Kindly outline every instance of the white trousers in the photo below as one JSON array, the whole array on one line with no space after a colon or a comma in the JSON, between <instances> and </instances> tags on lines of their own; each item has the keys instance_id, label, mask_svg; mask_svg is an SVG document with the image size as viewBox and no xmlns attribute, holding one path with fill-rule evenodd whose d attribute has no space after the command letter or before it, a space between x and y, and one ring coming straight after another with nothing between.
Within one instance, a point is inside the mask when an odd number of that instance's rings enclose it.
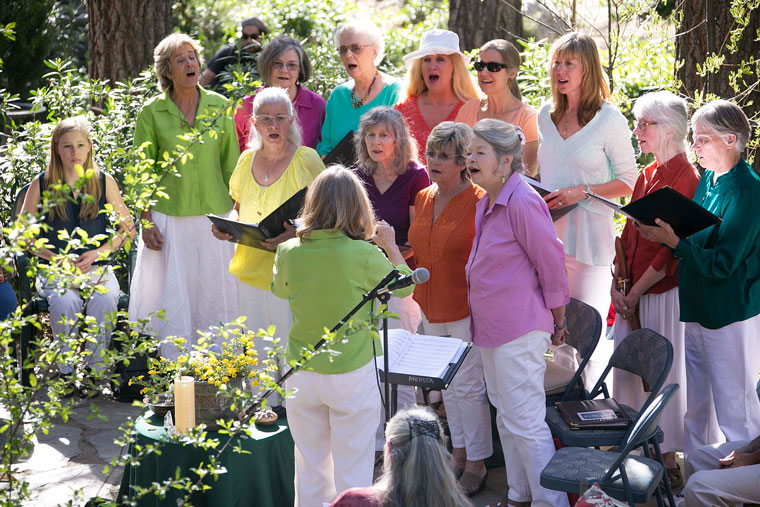
<instances>
[{"instance_id":1,"label":"white trousers","mask_svg":"<svg viewBox=\"0 0 760 507\"><path fill-rule=\"evenodd\" d=\"M482 358L478 347L473 345L448 388L442 391L453 448L465 448L468 461L477 461L488 458L493 452L491 433L490 412L484 378ZM448 336L471 342L470 325L470 318L446 323L429 323L423 314L422 326L425 335Z\"/></svg>"},{"instance_id":2,"label":"white trousers","mask_svg":"<svg viewBox=\"0 0 760 507\"><path fill-rule=\"evenodd\" d=\"M687 410L684 421L684 450L687 454L698 447L727 441L750 440L760 435L760 404L755 388L760 367L760 314L744 321L736 322L715 330L707 329L695 323L685 323L685 353L687 384Z\"/></svg>"},{"instance_id":3,"label":"white trousers","mask_svg":"<svg viewBox=\"0 0 760 507\"><path fill-rule=\"evenodd\" d=\"M662 452L683 451L684 426L683 422L686 411L686 376L684 342L684 323L679 320L680 310L677 287L660 294L647 294L641 297L639 304L639 314L642 327L655 331L670 341L673 346L674 353L672 367L663 385L678 383L680 388L670 400L663 411L659 425L664 433L664 440L661 446ZM615 368L612 372L614 376L614 390L612 394L616 400L639 410L651 393L645 393L640 377ZM616 347L631 333L630 322L619 316L615 319L614 342Z\"/></svg>"},{"instance_id":4,"label":"white trousers","mask_svg":"<svg viewBox=\"0 0 760 507\"><path fill-rule=\"evenodd\" d=\"M186 338L188 349L198 342L197 330L206 330L211 326L229 322L237 318L237 279L229 273L229 264L234 252L234 243L216 239L211 232L211 222L204 216L169 216L153 210L152 219L164 239L162 250L156 251L146 248L141 236L138 242L137 260L131 286L129 313L131 320L147 319L151 313L163 309L165 313L165 320L151 318L149 329L143 330L161 340L171 336ZM159 351L162 357L176 359L180 352L173 343L162 342Z\"/></svg>"},{"instance_id":5,"label":"white trousers","mask_svg":"<svg viewBox=\"0 0 760 507\"><path fill-rule=\"evenodd\" d=\"M690 453L685 464L685 470L688 481L683 491L687 506L712 506L725 507L760 503L760 464L745 466L736 468L718 469L720 459L728 455L734 450L747 445L749 441L736 441L722 444L716 444L695 449Z\"/></svg>"},{"instance_id":6,"label":"white trousers","mask_svg":"<svg viewBox=\"0 0 760 507\"><path fill-rule=\"evenodd\" d=\"M614 349L614 342L605 338L606 318L609 312L611 300L610 291L612 280L610 266L595 266L579 263L574 257L565 254L565 262L569 286L570 297L577 299L595 308L602 318L602 327L601 338L582 375L586 389L591 390L601 376L608 363ZM567 368L576 370L580 361L580 354L567 344L556 347L552 346L554 353L554 361ZM614 382L612 376L607 376L606 383L608 390L612 391Z\"/></svg>"},{"instance_id":7,"label":"white trousers","mask_svg":"<svg viewBox=\"0 0 760 507\"><path fill-rule=\"evenodd\" d=\"M295 506L300 507L320 507L333 501L337 495L348 488L371 486L373 476L375 429L381 416L381 403L374 375L374 366L371 361L362 367L349 373L330 375L306 371L298 372L286 382L287 389L297 389L297 393L288 402L288 420L295 445Z\"/></svg>"},{"instance_id":8,"label":"white trousers","mask_svg":"<svg viewBox=\"0 0 760 507\"><path fill-rule=\"evenodd\" d=\"M37 282L37 286L41 288L40 293L48 302L52 332L55 337L72 334L72 326L62 322L76 319L76 314L82 312L84 303L78 290L67 290L60 295L56 290L56 283L40 278ZM87 306L86 316L93 317L98 325L103 324L106 319L106 312L113 312L117 310L120 288L113 271L107 267L103 277L104 282L102 286L108 291L103 294L93 291ZM96 343L88 340L85 344L86 353L85 362L86 366L102 372L105 366L102 361L102 354L110 342L111 334L111 326L107 324L101 333L95 335ZM74 368L70 363L59 362L59 371L63 374L70 374ZM61 353L66 353L72 349L64 342L61 348ZM92 270L99 270L100 266L94 265Z\"/></svg>"},{"instance_id":9,"label":"white trousers","mask_svg":"<svg viewBox=\"0 0 760 507\"><path fill-rule=\"evenodd\" d=\"M540 473L556 452L550 431L545 421L546 403L544 387L544 377L546 366L543 356L550 343L550 334L544 331L535 330L496 348L480 348L488 393L488 397L497 410L497 424L504 455L509 490L508 497L511 501L530 502L533 507L565 507L569 505L567 494L549 490L540 486Z\"/></svg>"},{"instance_id":10,"label":"white trousers","mask_svg":"<svg viewBox=\"0 0 760 507\"><path fill-rule=\"evenodd\" d=\"M259 365L264 366L264 361L271 358L277 366L277 370L268 372L275 381L279 380L286 369L284 361L281 356L275 353L272 337L279 339L278 347L283 353L287 343L292 317L291 311L287 300L276 297L271 291L263 290L238 280L237 284L238 306L238 313L246 318L245 325L250 330L256 332L260 329L266 330L271 325L275 325L275 336L266 338L254 337L254 344L257 354ZM268 405L273 406L283 404L282 396L274 392L268 399Z\"/></svg>"}]
</instances>

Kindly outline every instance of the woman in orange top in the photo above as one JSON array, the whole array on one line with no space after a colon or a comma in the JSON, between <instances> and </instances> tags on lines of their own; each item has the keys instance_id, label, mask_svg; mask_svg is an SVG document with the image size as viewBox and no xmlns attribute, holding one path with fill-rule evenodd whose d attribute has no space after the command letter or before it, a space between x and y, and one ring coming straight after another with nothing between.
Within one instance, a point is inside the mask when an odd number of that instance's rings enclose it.
<instances>
[{"instance_id":1,"label":"woman in orange top","mask_svg":"<svg viewBox=\"0 0 760 507\"><path fill-rule=\"evenodd\" d=\"M449 336L471 341L465 270L475 232L474 221L476 204L486 191L471 182L465 166L465 153L472 131L466 124L450 122L442 122L432 130L427 140L426 154L428 163L427 170L434 184L418 193L415 202L416 214L409 228L408 237L416 258L417 266L427 268L432 275L429 282L416 286L413 296L422 309L424 333L432 335ZM443 394L456 464L461 477L460 482L465 493L472 495L482 490L486 483L487 475L483 460L492 454L490 416L480 355L473 349L465 359L453 382Z\"/></svg>"}]
</instances>

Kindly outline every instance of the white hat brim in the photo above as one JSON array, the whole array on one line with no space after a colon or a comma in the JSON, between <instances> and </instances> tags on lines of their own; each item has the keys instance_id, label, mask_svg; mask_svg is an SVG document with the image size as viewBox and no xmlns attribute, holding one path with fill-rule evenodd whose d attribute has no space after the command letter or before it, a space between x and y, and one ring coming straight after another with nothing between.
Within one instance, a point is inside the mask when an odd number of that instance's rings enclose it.
<instances>
[{"instance_id":1,"label":"white hat brim","mask_svg":"<svg viewBox=\"0 0 760 507\"><path fill-rule=\"evenodd\" d=\"M468 65L471 59L460 51L452 52L450 48L442 48L428 47L426 48L416 50L402 57L403 62L407 68L411 68L415 60L427 56L437 54L453 55L455 54L461 57L465 65Z\"/></svg>"}]
</instances>

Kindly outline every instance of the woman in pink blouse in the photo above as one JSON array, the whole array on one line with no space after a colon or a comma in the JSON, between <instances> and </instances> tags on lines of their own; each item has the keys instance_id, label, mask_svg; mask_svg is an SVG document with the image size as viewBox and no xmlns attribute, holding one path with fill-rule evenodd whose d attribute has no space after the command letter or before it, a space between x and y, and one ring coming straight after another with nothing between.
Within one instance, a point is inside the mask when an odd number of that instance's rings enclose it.
<instances>
[{"instance_id":1,"label":"woman in pink blouse","mask_svg":"<svg viewBox=\"0 0 760 507\"><path fill-rule=\"evenodd\" d=\"M484 119L476 123L468 151L467 166L474 182L486 190L487 194L476 206L475 237L466 270L471 318L472 342L480 348L489 400L497 408L497 424L504 454L509 488L508 503L514 505L563 507L569 505L565 493L546 490L539 483L541 471L555 453L550 431L545 422L544 361L543 356L550 343L563 344L566 330L565 306L569 301L569 289L565 272L563 248L555 233L547 206L536 192L519 177L523 168L521 140L517 128L500 120Z\"/></svg>"}]
</instances>

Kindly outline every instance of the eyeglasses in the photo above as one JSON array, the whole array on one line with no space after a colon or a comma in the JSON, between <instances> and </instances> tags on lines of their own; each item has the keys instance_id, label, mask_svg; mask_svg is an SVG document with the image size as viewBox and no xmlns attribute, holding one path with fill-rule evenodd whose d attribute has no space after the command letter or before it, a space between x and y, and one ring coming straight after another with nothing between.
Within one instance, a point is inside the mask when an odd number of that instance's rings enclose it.
<instances>
[{"instance_id":1,"label":"eyeglasses","mask_svg":"<svg viewBox=\"0 0 760 507\"><path fill-rule=\"evenodd\" d=\"M634 123L634 130L638 129L643 132L645 132L650 126L654 126L658 124L658 122L639 120L635 120Z\"/></svg>"},{"instance_id":2,"label":"eyeglasses","mask_svg":"<svg viewBox=\"0 0 760 507\"><path fill-rule=\"evenodd\" d=\"M362 52L364 48L371 46L371 44L366 44L362 45L358 44L352 44L347 46L340 46L336 49L340 55L346 55L349 50L354 54L358 55Z\"/></svg>"},{"instance_id":3,"label":"eyeglasses","mask_svg":"<svg viewBox=\"0 0 760 507\"><path fill-rule=\"evenodd\" d=\"M460 154L447 154L443 152L430 151L426 151L425 156L427 160L432 160L436 158L442 162L446 162L452 159L458 159L465 158Z\"/></svg>"},{"instance_id":4,"label":"eyeglasses","mask_svg":"<svg viewBox=\"0 0 760 507\"><path fill-rule=\"evenodd\" d=\"M255 33L251 34L243 33L241 37L242 40L246 40L251 39L260 40L261 38L261 33Z\"/></svg>"},{"instance_id":5,"label":"eyeglasses","mask_svg":"<svg viewBox=\"0 0 760 507\"><path fill-rule=\"evenodd\" d=\"M271 64L272 69L276 71L282 70L284 66L289 72L294 72L299 70L299 64L294 62L282 63L284 62L276 61Z\"/></svg>"},{"instance_id":6,"label":"eyeglasses","mask_svg":"<svg viewBox=\"0 0 760 507\"><path fill-rule=\"evenodd\" d=\"M503 69L508 68L508 65L495 62L487 62L477 61L472 64L474 69L479 72L487 68L488 71L493 73L498 72Z\"/></svg>"},{"instance_id":7,"label":"eyeglasses","mask_svg":"<svg viewBox=\"0 0 760 507\"><path fill-rule=\"evenodd\" d=\"M713 139L723 137L719 135L696 135L693 137L693 141L692 146L699 146L703 145L707 143Z\"/></svg>"},{"instance_id":8,"label":"eyeglasses","mask_svg":"<svg viewBox=\"0 0 760 507\"><path fill-rule=\"evenodd\" d=\"M280 124L288 122L291 118L290 116L285 114L273 115L262 114L255 116L255 120L265 125L270 125L276 123Z\"/></svg>"}]
</instances>

